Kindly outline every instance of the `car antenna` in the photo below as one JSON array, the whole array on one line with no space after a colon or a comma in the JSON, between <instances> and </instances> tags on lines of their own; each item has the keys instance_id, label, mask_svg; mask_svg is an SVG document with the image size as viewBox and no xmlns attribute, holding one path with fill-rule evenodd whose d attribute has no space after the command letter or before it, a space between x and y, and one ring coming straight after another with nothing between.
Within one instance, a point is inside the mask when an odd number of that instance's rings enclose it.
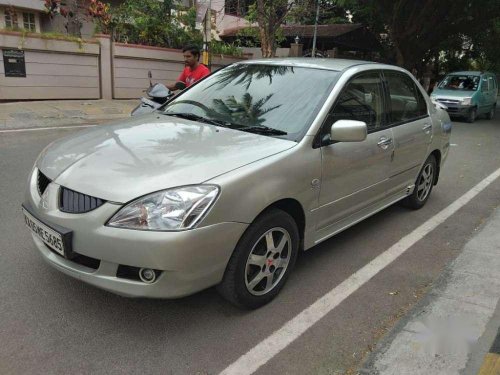
<instances>
[{"instance_id":1,"label":"car antenna","mask_svg":"<svg viewBox=\"0 0 500 375\"><path fill-rule=\"evenodd\" d=\"M149 87L150 87L154 86L152 84L151 78L152 80L152 74L150 70L148 71L149 83Z\"/></svg>"}]
</instances>

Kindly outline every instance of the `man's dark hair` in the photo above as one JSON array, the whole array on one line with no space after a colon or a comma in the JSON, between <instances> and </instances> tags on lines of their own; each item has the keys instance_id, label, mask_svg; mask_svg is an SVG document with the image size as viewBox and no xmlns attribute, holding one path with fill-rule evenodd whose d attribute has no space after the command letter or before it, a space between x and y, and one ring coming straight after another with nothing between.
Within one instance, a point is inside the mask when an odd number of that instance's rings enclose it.
<instances>
[{"instance_id":1,"label":"man's dark hair","mask_svg":"<svg viewBox=\"0 0 500 375\"><path fill-rule=\"evenodd\" d=\"M189 52L194 55L192 56L198 57L198 61L199 60L200 54L200 50L197 46L193 45L187 45L189 46L185 46L182 51L183 53L185 52Z\"/></svg>"}]
</instances>

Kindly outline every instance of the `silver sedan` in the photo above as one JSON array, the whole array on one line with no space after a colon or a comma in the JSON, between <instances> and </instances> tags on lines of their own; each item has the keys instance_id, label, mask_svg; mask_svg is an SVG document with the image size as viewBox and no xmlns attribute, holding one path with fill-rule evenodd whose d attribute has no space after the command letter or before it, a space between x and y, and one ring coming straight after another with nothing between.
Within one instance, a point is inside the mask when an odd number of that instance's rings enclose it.
<instances>
[{"instance_id":1,"label":"silver sedan","mask_svg":"<svg viewBox=\"0 0 500 375\"><path fill-rule=\"evenodd\" d=\"M235 64L218 71L177 96L156 112L82 132L49 145L37 159L28 183L23 210L26 224L43 259L62 272L93 285L121 295L136 297L169 298L185 296L214 285L224 297L238 306L256 308L272 300L280 291L292 271L298 254L398 201L416 210L427 202L448 154L451 125L447 112L433 104L413 76L401 68L376 63L331 59L278 59L251 61Z\"/></svg>"}]
</instances>

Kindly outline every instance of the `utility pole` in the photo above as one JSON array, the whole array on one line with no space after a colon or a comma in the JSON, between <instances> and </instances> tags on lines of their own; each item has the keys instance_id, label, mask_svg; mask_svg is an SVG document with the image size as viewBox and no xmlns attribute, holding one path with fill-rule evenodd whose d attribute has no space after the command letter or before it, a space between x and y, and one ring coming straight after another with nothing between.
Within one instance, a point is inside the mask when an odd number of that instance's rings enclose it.
<instances>
[{"instance_id":1,"label":"utility pole","mask_svg":"<svg viewBox=\"0 0 500 375\"><path fill-rule=\"evenodd\" d=\"M316 44L317 34L317 30L319 19L320 4L320 0L316 0L316 6L317 4L315 22L314 26L313 43L311 57L315 58L316 52Z\"/></svg>"},{"instance_id":2,"label":"utility pole","mask_svg":"<svg viewBox=\"0 0 500 375\"><path fill-rule=\"evenodd\" d=\"M208 5L208 7L205 18L204 38L203 59L203 64L210 68L211 66L210 52L211 30L211 0L209 0Z\"/></svg>"},{"instance_id":3,"label":"utility pole","mask_svg":"<svg viewBox=\"0 0 500 375\"><path fill-rule=\"evenodd\" d=\"M202 63L210 67L211 63L209 53L209 45L211 38L211 0L197 0L197 5L196 24L195 28L201 31L203 36Z\"/></svg>"}]
</instances>

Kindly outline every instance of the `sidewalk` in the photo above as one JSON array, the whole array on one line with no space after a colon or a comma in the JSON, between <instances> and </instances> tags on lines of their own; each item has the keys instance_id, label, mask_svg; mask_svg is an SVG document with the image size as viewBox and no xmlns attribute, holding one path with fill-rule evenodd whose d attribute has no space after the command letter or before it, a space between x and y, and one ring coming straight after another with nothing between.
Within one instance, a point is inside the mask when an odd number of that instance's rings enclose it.
<instances>
[{"instance_id":1,"label":"sidewalk","mask_svg":"<svg viewBox=\"0 0 500 375\"><path fill-rule=\"evenodd\" d=\"M139 100L58 100L56 101L43 101L0 103L0 130L32 128L61 126L85 124L96 124L122 118L129 117L131 111L139 102Z\"/></svg>"},{"instance_id":2,"label":"sidewalk","mask_svg":"<svg viewBox=\"0 0 500 375\"><path fill-rule=\"evenodd\" d=\"M481 231L466 244L463 251L440 278L433 289L416 307L407 317L402 319L391 333L377 345L377 350L371 354L359 373L374 375L446 375L450 374L471 375L500 375L500 356L498 352L500 343L500 230L500 209L497 208Z\"/></svg>"}]
</instances>

